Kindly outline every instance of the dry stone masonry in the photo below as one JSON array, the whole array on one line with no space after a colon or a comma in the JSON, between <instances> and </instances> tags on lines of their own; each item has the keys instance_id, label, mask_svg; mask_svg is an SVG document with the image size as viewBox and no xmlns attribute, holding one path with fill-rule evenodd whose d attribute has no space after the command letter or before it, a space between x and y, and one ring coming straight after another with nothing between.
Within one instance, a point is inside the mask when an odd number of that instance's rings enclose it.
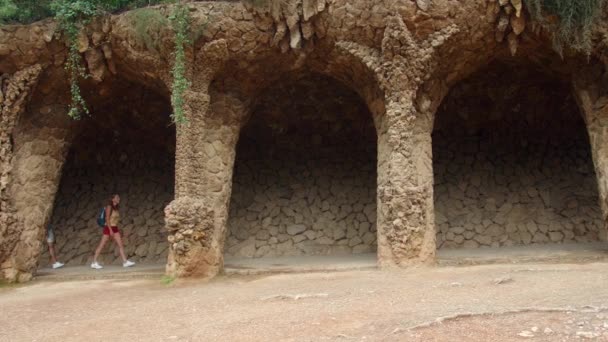
<instances>
[{"instance_id":1,"label":"dry stone masonry","mask_svg":"<svg viewBox=\"0 0 608 342\"><path fill-rule=\"evenodd\" d=\"M501 246L529 244L597 241L603 228L596 181L589 143L583 118L566 84L556 81L529 67L515 71L508 65L493 65L452 89L437 115L434 136L435 205L438 248L456 247Z\"/></svg>"},{"instance_id":2,"label":"dry stone masonry","mask_svg":"<svg viewBox=\"0 0 608 342\"><path fill-rule=\"evenodd\" d=\"M55 224L60 253L73 265L87 262L99 233L94 225L95 212L112 191L122 194L125 239L128 255L142 262L167 262L168 275L210 277L222 272L224 255L250 257L371 252L376 251L380 268L433 265L437 248L448 248L602 240L608 228L608 50L605 42L606 20L593 29L593 49L586 56L566 49L559 54L551 48L551 32L538 30L524 3L518 0L383 0L332 0L246 1L197 1L187 3L196 40L187 49L187 77L192 85L184 95L187 125L169 126L173 32L170 25L149 25L143 38L133 11L96 18L79 35L79 48L90 77L80 83L92 116L76 123L66 117L70 89L63 66L67 49L55 22L49 19L29 25L0 25L0 266L2 280L27 281L35 275L36 268L47 263L43 230L48 223ZM149 8L162 18L171 14L170 4ZM113 164L109 167L107 154L97 152L100 147L110 147ZM115 262L116 252L109 248L103 262Z\"/></svg>"}]
</instances>

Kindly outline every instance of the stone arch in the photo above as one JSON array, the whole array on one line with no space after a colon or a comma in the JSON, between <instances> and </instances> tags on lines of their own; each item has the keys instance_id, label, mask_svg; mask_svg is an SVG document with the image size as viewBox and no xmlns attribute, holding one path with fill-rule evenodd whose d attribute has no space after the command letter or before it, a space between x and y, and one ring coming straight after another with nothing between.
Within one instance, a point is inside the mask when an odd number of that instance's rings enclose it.
<instances>
[{"instance_id":1,"label":"stone arch","mask_svg":"<svg viewBox=\"0 0 608 342\"><path fill-rule=\"evenodd\" d=\"M237 113L235 120L227 120L237 122L234 140L234 145L231 149L236 149L236 141L240 132L252 110L256 108L257 103L253 100L260 96L261 90L265 89L281 79L286 74L290 77L303 77L307 75L316 74L330 79L347 88L360 99L371 113L377 131L384 113L384 100L383 93L379 88L374 74L358 60L337 50L327 46L319 46L314 51L279 53L262 53L254 58L250 55L228 60L220 70L215 74L209 90L210 97L209 114L217 117L219 122L226 119L218 119L226 115L232 117L232 113ZM228 218L228 202L231 194L230 189L228 193L220 197L226 196L225 213L220 215L224 227ZM234 151L229 164L231 173L234 160ZM225 122L221 125L232 127L232 123ZM222 237L219 243L223 248L224 242ZM226 97L235 100L225 101ZM231 177L224 180L232 182ZM222 232L221 237L226 228L221 228Z\"/></svg>"},{"instance_id":2,"label":"stone arch","mask_svg":"<svg viewBox=\"0 0 608 342\"><path fill-rule=\"evenodd\" d=\"M124 79L115 79L107 83L84 88L84 96L89 99L90 114L75 123L52 214L49 223L54 228L58 257L68 265L80 265L89 263L100 238L100 230L95 221L96 216L111 194L118 193L121 197L121 231L127 256L137 262L165 263L168 253L167 235L164 231L163 208L174 198L175 129L170 120L171 107L167 94ZM114 244L107 245L99 261L107 265L121 262ZM40 265L45 267L49 261L48 251L44 245Z\"/></svg>"},{"instance_id":3,"label":"stone arch","mask_svg":"<svg viewBox=\"0 0 608 342\"><path fill-rule=\"evenodd\" d=\"M318 255L372 252L376 251L376 131L369 111L363 99L341 82L318 73L303 71L296 73L281 74L282 78L259 94L252 104L250 118L241 131L237 150L225 254L231 256L257 257L287 255Z\"/></svg>"},{"instance_id":4,"label":"stone arch","mask_svg":"<svg viewBox=\"0 0 608 342\"><path fill-rule=\"evenodd\" d=\"M447 247L506 246L510 245L553 242L598 241L602 233L602 217L598 202L597 185L585 122L573 95L570 78L575 60L562 62L548 55L531 54L528 58L498 58L454 86L443 100L435 118L433 141L437 246ZM545 63L537 63L537 58L544 58Z\"/></svg>"},{"instance_id":5,"label":"stone arch","mask_svg":"<svg viewBox=\"0 0 608 342\"><path fill-rule=\"evenodd\" d=\"M46 67L43 71L30 99L12 132L12 155L11 178L7 189L11 200L8 206L3 205L2 212L14 211L16 245L2 263L2 273L7 280L24 281L31 279L38 265L46 266L46 255L45 228L49 222L61 225L61 229L55 227L60 257L76 257L79 246L87 245L86 255L93 252L88 247L89 239L98 239L99 235L94 223L95 211L88 212L87 204L92 190L72 179L77 172L85 173L94 168L89 162L75 166L75 154L92 154L100 148L99 140L109 132L129 130L138 131L138 125L120 127L121 122L157 122L156 118L146 117L143 110L137 120L129 121L120 115L130 111L125 108L132 104L131 111L137 111L138 105L132 105L146 96L153 98L149 105L161 97L168 107L167 94L139 86L138 82L117 77L104 80L82 82L81 89L92 115L75 122L66 115L69 101L69 89L63 68L57 67ZM72 258L70 264L79 264L85 262L87 258ZM165 111L166 119L163 129L169 124L169 111ZM65 191L65 183L72 183L71 192ZM59 212L63 212L64 219L57 220ZM74 209L73 217L68 211L67 207ZM76 251L65 250L70 244ZM106 141L113 141L113 136ZM162 207L157 210L162 214ZM74 229L79 224L81 229Z\"/></svg>"}]
</instances>

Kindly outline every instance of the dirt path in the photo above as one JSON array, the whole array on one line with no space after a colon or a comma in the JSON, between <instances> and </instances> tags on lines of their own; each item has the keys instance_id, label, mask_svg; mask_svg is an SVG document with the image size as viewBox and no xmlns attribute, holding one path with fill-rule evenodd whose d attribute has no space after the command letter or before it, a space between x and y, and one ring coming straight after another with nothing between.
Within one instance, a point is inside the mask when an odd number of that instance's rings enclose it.
<instances>
[{"instance_id":1,"label":"dirt path","mask_svg":"<svg viewBox=\"0 0 608 342\"><path fill-rule=\"evenodd\" d=\"M450 267L387 272L379 271L278 275L263 277L237 277L221 278L208 283L185 282L168 286L157 280L109 280L66 282L41 282L22 287L0 289L0 341L276 341L391 341L395 340L414 341L510 341L527 340L549 341L591 339L608 341L608 263L580 265L502 265L454 268ZM459 315L466 316L428 325L434 321ZM553 332L544 334L546 327Z\"/></svg>"}]
</instances>

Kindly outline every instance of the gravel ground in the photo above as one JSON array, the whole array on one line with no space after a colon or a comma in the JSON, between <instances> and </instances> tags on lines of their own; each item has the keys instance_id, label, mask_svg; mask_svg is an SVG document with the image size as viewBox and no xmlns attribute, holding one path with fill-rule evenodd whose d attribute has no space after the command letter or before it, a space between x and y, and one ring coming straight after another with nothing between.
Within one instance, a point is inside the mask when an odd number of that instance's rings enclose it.
<instances>
[{"instance_id":1,"label":"gravel ground","mask_svg":"<svg viewBox=\"0 0 608 342\"><path fill-rule=\"evenodd\" d=\"M527 340L550 341L591 339L608 341L608 263L580 264L497 265L468 267L443 267L385 271L359 271L258 276L221 277L211 282L181 281L167 285L158 280L39 281L25 286L0 288L0 341L320 341L416 341L510 341Z\"/></svg>"}]
</instances>

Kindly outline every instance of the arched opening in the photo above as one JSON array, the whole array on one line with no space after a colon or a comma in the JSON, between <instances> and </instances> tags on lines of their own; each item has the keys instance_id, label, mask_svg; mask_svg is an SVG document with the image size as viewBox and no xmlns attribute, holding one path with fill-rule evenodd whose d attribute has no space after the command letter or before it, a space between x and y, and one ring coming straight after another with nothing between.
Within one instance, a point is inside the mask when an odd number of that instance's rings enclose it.
<instances>
[{"instance_id":1,"label":"arched opening","mask_svg":"<svg viewBox=\"0 0 608 342\"><path fill-rule=\"evenodd\" d=\"M249 121L242 129L237 148L227 233L224 250L226 257L265 257L299 255L328 255L376 252L376 182L377 138L371 113L359 95L339 82L319 74L299 74L281 79L263 92L254 103Z\"/></svg>"},{"instance_id":2,"label":"arched opening","mask_svg":"<svg viewBox=\"0 0 608 342\"><path fill-rule=\"evenodd\" d=\"M167 97L143 86L124 81L113 81L110 87L98 86L94 88L97 96L86 96L95 100L90 101L91 115L77 122L76 132L65 163L50 222L55 234L58 259L68 265L79 265L89 263L102 234L101 228L97 226L96 217L111 195L117 192L121 197L121 220L120 227L127 257L136 262L165 263L168 251L167 238L163 231L164 221L163 209L173 199L174 185L175 129L171 124L169 115L172 111ZM109 242L98 261L107 265L121 262L115 243ZM40 260L41 267L49 264L48 249L45 242Z\"/></svg>"},{"instance_id":3,"label":"arched opening","mask_svg":"<svg viewBox=\"0 0 608 342\"><path fill-rule=\"evenodd\" d=\"M465 248L597 241L602 225L597 186L586 127L573 96L569 82L555 73L548 73L536 65L495 61L484 69L462 81L450 91L437 112L433 135L435 212L437 248Z\"/></svg>"}]
</instances>

